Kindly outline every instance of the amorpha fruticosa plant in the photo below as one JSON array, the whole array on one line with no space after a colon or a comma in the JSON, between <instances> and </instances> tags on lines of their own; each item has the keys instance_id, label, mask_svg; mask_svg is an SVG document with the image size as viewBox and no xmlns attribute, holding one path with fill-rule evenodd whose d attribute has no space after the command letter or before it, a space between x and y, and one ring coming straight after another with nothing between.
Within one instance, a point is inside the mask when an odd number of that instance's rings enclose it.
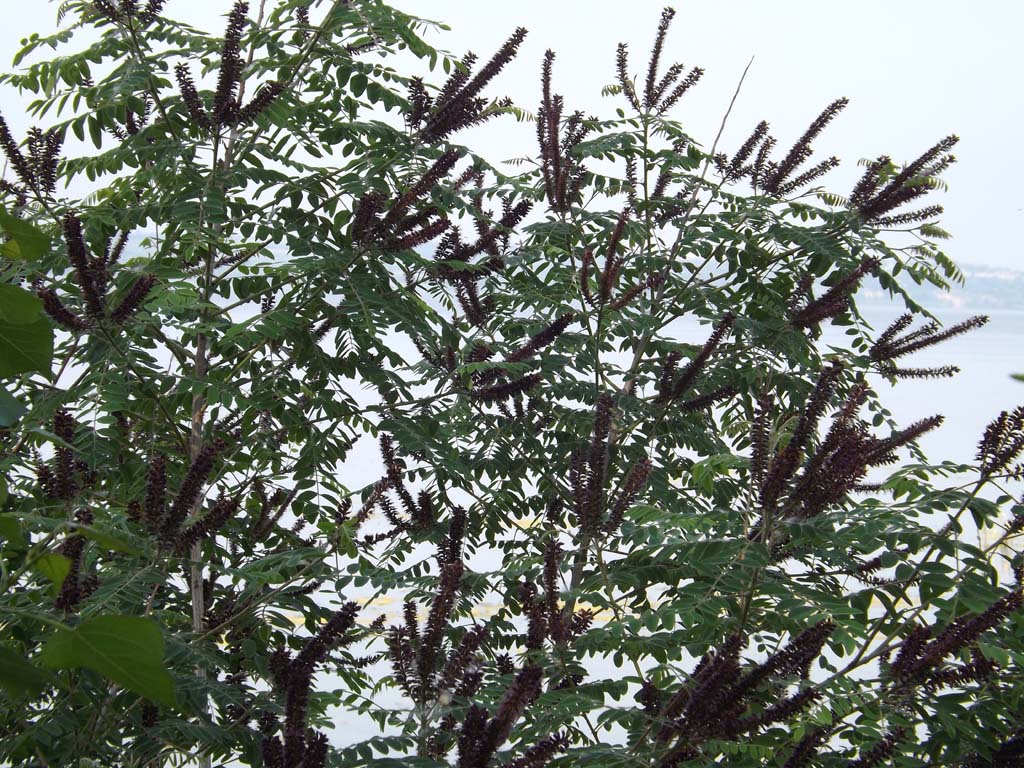
<instances>
[{"instance_id":1,"label":"amorpha fruticosa plant","mask_svg":"<svg viewBox=\"0 0 1024 768\"><path fill-rule=\"evenodd\" d=\"M527 35L519 28L492 56L449 59L421 39L426 23L373 0L235 2L220 38L177 22L161 0L64 0L58 33L28 39L3 87L31 95L32 129L19 136L3 121L0 448L0 685L0 762L12 765L516 766L839 765L1020 765L1022 747L1021 507L1012 500L1024 442L1024 409L995 413L972 466L927 462L914 443L943 417L896 425L875 394L877 381L954 376L953 367L915 368L913 352L983 326L983 317L944 327L904 291L904 278L946 285L960 274L940 250L936 190L957 138L942 138L915 158L874 158L849 192L822 188L839 159L812 160L814 141L848 104L836 99L798 137L776 136L766 120L735 148L692 139L679 115L703 71L669 62L671 9L662 14L650 55L638 69L624 43L609 64L612 117L593 116L576 94L564 98L554 51L538 62L538 104L516 106L501 97L500 75ZM534 122L537 153L517 166L493 166L459 142L467 127L513 116ZM883 287L907 312L888 328L873 328L856 305L859 288ZM446 74L436 83L395 69L410 52ZM844 348L821 341L829 323L848 329ZM971 531L995 528L986 546Z\"/></svg>"}]
</instances>

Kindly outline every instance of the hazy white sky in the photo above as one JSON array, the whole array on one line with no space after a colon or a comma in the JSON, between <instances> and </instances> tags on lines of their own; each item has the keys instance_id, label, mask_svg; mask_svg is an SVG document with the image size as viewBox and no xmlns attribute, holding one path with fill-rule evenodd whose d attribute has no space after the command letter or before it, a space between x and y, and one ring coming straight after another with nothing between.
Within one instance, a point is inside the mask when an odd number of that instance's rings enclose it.
<instances>
[{"instance_id":1,"label":"hazy white sky","mask_svg":"<svg viewBox=\"0 0 1024 768\"><path fill-rule=\"evenodd\" d=\"M838 155L845 164L828 177L827 186L846 194L858 174L856 160L887 153L898 161L909 160L949 132L961 135L957 164L945 176L952 189L941 200L947 209L942 224L954 234L947 251L961 264L977 263L1024 269L1024 251L1018 231L1024 224L1024 154L1020 150L1024 120L1024 52L1020 38L1024 23L1024 3L1013 0L967 2L953 0L867 0L857 3L816 0L708 0L673 4L678 12L663 58L706 68L705 80L676 107L676 113L695 137L710 144L743 68L751 57L755 58L720 148L734 150L758 120L767 118L784 148L830 100L847 95L852 104L817 143L817 156ZM434 45L461 54L469 48L485 59L518 24L531 30L517 60L499 77L490 95L507 94L529 109L536 109L540 59L548 46L556 50L555 86L570 108L610 116L619 100L600 97L600 87L614 81L614 51L619 40L630 44L634 69L642 73L663 2L640 0L627 3L604 0L519 0L505 4L470 0L392 0L406 12L448 23L453 31L429 36ZM6 69L21 37L54 29L57 5L43 0L0 0L6 22L0 32L0 65ZM533 152L533 126L506 120L474 133L471 144L493 160ZM231 0L167 0L166 12L219 33ZM0 89L0 105L12 126L24 129L17 95Z\"/></svg>"}]
</instances>

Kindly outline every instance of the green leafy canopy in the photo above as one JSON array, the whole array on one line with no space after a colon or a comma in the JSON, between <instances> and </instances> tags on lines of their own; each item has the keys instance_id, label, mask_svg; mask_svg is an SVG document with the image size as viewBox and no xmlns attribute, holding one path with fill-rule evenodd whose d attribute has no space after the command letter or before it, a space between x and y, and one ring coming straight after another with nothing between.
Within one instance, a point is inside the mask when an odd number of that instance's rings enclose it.
<instances>
[{"instance_id":1,"label":"green leafy canopy","mask_svg":"<svg viewBox=\"0 0 1024 768\"><path fill-rule=\"evenodd\" d=\"M523 49L524 28L481 57L451 58L424 39L439 26L373 0L224 3L225 28L206 32L180 21L175 3L63 0L58 32L28 37L0 88L28 96L28 132L0 122L0 629L0 764L14 766L449 766L491 768L610 766L1015 765L1024 724L1024 617L1021 612L1024 410L994 411L968 465L924 455L918 443L942 418L897 424L880 397L882 381L915 390L916 379L953 377L952 367L921 368L915 353L963 333L984 334L985 317L944 326L904 290L910 283L954 287L963 277L943 250L940 198L956 137L940 139L915 157L867 159L853 188L837 189L814 145L848 104L828 104L800 137L775 136L767 121L736 146L700 141L676 118L703 71L674 64L673 10L663 12L650 55L608 51L617 78L598 102L568 90L566 63L547 53L533 104L501 98L504 69ZM474 153L475 126L499 120L537 145L531 156L506 165ZM873 327L861 297L882 292L907 313L887 328ZM772 103L803 109L798 93Z\"/></svg>"}]
</instances>

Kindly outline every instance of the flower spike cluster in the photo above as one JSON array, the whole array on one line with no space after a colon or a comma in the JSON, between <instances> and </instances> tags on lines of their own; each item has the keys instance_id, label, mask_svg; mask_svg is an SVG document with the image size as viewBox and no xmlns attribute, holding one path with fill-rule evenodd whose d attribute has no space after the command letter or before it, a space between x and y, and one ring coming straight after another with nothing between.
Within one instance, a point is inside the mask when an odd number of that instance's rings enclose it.
<instances>
[{"instance_id":1,"label":"flower spike cluster","mask_svg":"<svg viewBox=\"0 0 1024 768\"><path fill-rule=\"evenodd\" d=\"M503 764L500 768L544 768L557 754L566 750L569 745L569 739L567 735L562 733L557 733L545 737L529 748L520 756Z\"/></svg>"},{"instance_id":2,"label":"flower spike cluster","mask_svg":"<svg viewBox=\"0 0 1024 768\"><path fill-rule=\"evenodd\" d=\"M935 368L900 368L894 361L898 358L956 336L981 327L988 323L989 318L983 315L975 316L941 331L937 323L931 322L902 336L899 335L907 330L913 321L913 316L909 313L901 316L885 329L871 347L869 353L871 358L876 364L880 373L896 378L948 377L960 371L956 366L946 366Z\"/></svg>"},{"instance_id":3,"label":"flower spike cluster","mask_svg":"<svg viewBox=\"0 0 1024 768\"><path fill-rule=\"evenodd\" d=\"M850 296L855 292L864 276L878 267L880 262L876 259L870 258L863 260L857 268L843 276L823 294L816 299L808 299L809 285L802 281L790 309L790 321L796 328L808 328L816 326L823 321L837 316L849 310L851 306Z\"/></svg>"},{"instance_id":4,"label":"flower spike cluster","mask_svg":"<svg viewBox=\"0 0 1024 768\"><path fill-rule=\"evenodd\" d=\"M257 509L256 516L248 526L248 534L246 538L250 545L263 541L288 510L299 491L298 487L293 487L290 491L280 487L268 496L262 481L257 479L253 484L253 489L257 502Z\"/></svg>"},{"instance_id":5,"label":"flower spike cluster","mask_svg":"<svg viewBox=\"0 0 1024 768\"><path fill-rule=\"evenodd\" d=\"M977 457L981 465L981 472L984 477L990 477L1005 472L1015 478L1024 478L1024 464L1011 465L1024 453L1024 406L1020 406L1010 412L1004 411L987 426L978 449Z\"/></svg>"},{"instance_id":6,"label":"flower spike cluster","mask_svg":"<svg viewBox=\"0 0 1024 768\"><path fill-rule=\"evenodd\" d=\"M564 105L563 96L551 94L551 82L552 66L555 54L549 49L545 54L542 70L542 100L537 115L537 130L545 192L551 211L566 212L578 197L587 169L574 157L574 151L591 130L591 126L584 120L582 112L576 111L565 121L563 130L562 116Z\"/></svg>"},{"instance_id":7,"label":"flower spike cluster","mask_svg":"<svg viewBox=\"0 0 1024 768\"><path fill-rule=\"evenodd\" d=\"M590 249L586 249L581 259L579 278L580 291L585 303L594 308L610 307L614 312L627 306L644 291L661 285L664 279L661 274L654 274L622 292L616 299L612 300L612 294L617 286L620 274L628 260L628 253L618 254L627 223L634 213L632 207L627 207L620 213L615 225L610 234L605 249L603 269L597 270L595 256ZM593 270L598 289L596 297L591 287L591 270Z\"/></svg>"},{"instance_id":8,"label":"flower spike cluster","mask_svg":"<svg viewBox=\"0 0 1024 768\"><path fill-rule=\"evenodd\" d=\"M241 38L247 22L248 4L245 0L236 0L229 15L220 57L220 64L212 117L214 123L218 125L231 124L237 119L239 106L236 99L237 92L241 79L244 64L241 54Z\"/></svg>"},{"instance_id":9,"label":"flower spike cluster","mask_svg":"<svg viewBox=\"0 0 1024 768\"><path fill-rule=\"evenodd\" d=\"M849 103L847 98L840 98L828 105L811 124L782 160L769 166L763 174L762 188L768 195L785 196L816 179L839 164L838 158L831 157L800 175L791 179L792 174L813 154L811 143L824 129Z\"/></svg>"},{"instance_id":10,"label":"flower spike cluster","mask_svg":"<svg viewBox=\"0 0 1024 768\"><path fill-rule=\"evenodd\" d=\"M237 512L241 501L221 495L203 516L186 524L193 509L203 493L217 457L226 447L224 441L216 439L202 447L191 463L171 504L167 505L167 458L160 454L150 460L144 502L139 513L140 521L162 544L183 552L192 545L213 535Z\"/></svg>"},{"instance_id":11,"label":"flower spike cluster","mask_svg":"<svg viewBox=\"0 0 1024 768\"><path fill-rule=\"evenodd\" d=\"M891 730L878 742L858 756L857 760L850 763L850 768L876 768L886 763L890 757L891 758L900 742L906 737L906 730L900 726Z\"/></svg>"},{"instance_id":12,"label":"flower spike cluster","mask_svg":"<svg viewBox=\"0 0 1024 768\"><path fill-rule=\"evenodd\" d=\"M686 68L681 63L675 63L668 67L662 76L658 76L661 57L668 29L675 14L675 10L667 6L663 11L658 27L649 62L642 99L637 94L629 74L627 44L620 43L617 50L616 63L616 72L620 87L630 105L636 112L663 115L677 103L687 91L699 82L705 71L695 66L686 74Z\"/></svg>"},{"instance_id":13,"label":"flower spike cluster","mask_svg":"<svg viewBox=\"0 0 1024 768\"><path fill-rule=\"evenodd\" d=\"M474 372L472 379L473 387L469 394L475 399L484 403L496 402L501 409L507 400L515 398L513 402L520 403L518 396L528 391L541 382L540 374L530 374L514 379L508 379L502 368L497 366L486 370ZM533 359L539 351L549 346L557 340L576 319L575 313L564 313L505 356L502 362L509 363L522 363ZM484 362L491 359L494 353L487 345L478 345L467 357L467 362Z\"/></svg>"},{"instance_id":14,"label":"flower spike cluster","mask_svg":"<svg viewBox=\"0 0 1024 768\"><path fill-rule=\"evenodd\" d=\"M484 706L472 704L463 721L458 737L458 768L489 768L497 750L508 738L515 723L531 703L540 695L542 671L538 665L527 665L520 670L497 705L492 716Z\"/></svg>"},{"instance_id":15,"label":"flower spike cluster","mask_svg":"<svg viewBox=\"0 0 1024 768\"><path fill-rule=\"evenodd\" d=\"M727 638L721 647L704 655L686 684L665 698L651 682L642 693L649 712L660 726L656 731L656 741L669 747L668 756L685 754L694 744L708 739L723 738L733 739L774 723L784 723L804 710L820 697L820 692L811 685L792 695L780 694L780 683L787 684L794 678L805 679L835 627L831 621L822 621L803 631L782 648L760 663L744 671L739 657L744 641L736 632ZM753 714L746 714L756 702L762 702L764 689L772 691L774 701Z\"/></svg>"},{"instance_id":16,"label":"flower spike cluster","mask_svg":"<svg viewBox=\"0 0 1024 768\"><path fill-rule=\"evenodd\" d=\"M503 99L490 106L480 94L483 89L515 56L527 33L526 29L519 27L475 76L469 77L476 58L474 54L468 53L436 97L430 97L420 79L414 79L410 85L410 110L407 119L411 128L418 131L422 139L431 143L440 142L453 133L465 128L482 123L499 113L501 109L511 105L511 100Z\"/></svg>"},{"instance_id":17,"label":"flower spike cluster","mask_svg":"<svg viewBox=\"0 0 1024 768\"><path fill-rule=\"evenodd\" d=\"M73 532L66 537L59 550L60 554L68 559L70 565L54 603L56 609L69 613L73 611L78 604L94 592L99 585L99 579L94 575L82 575L82 564L85 539L81 534ZM75 519L78 524L89 526L93 521L93 515L90 510L83 508L76 511Z\"/></svg>"},{"instance_id":18,"label":"flower spike cluster","mask_svg":"<svg viewBox=\"0 0 1024 768\"><path fill-rule=\"evenodd\" d=\"M448 706L453 700L466 701L474 696L483 682L479 651L487 635L485 627L474 627L462 632L459 640L446 647L445 637L451 630L451 620L463 573L462 544L466 522L466 512L460 509L454 514L438 555L440 577L426 622L421 626L414 601L404 603L404 624L391 627L388 633L387 648L395 679L402 691L420 707L432 711ZM471 703L457 734L453 734L460 721L452 714L444 716L430 741L429 753L440 760L453 744L458 748L458 766L465 768L490 768L495 752L507 739L515 723L540 692L542 668L528 664L517 673L492 715L482 705ZM562 740L552 736L553 742L538 744L535 750L528 750L515 765L542 766L562 747Z\"/></svg>"},{"instance_id":19,"label":"flower spike cluster","mask_svg":"<svg viewBox=\"0 0 1024 768\"><path fill-rule=\"evenodd\" d=\"M614 413L611 394L602 393L595 408L594 423L589 449L585 452L577 452L573 456L569 470L569 479L573 500L573 509L577 524L582 532L590 534L615 532L621 524L625 513L643 489L651 469L651 461L643 459L632 466L621 483L613 501L609 505L605 487L608 479L610 460L609 436Z\"/></svg>"},{"instance_id":20,"label":"flower spike cluster","mask_svg":"<svg viewBox=\"0 0 1024 768\"><path fill-rule=\"evenodd\" d=\"M17 185L4 181L0 189L16 196L20 205L24 204L30 191L44 197L53 194L56 189L57 171L62 145L62 137L59 131L51 130L44 132L34 127L29 130L27 140L28 157L23 154L18 144L14 139L4 118L0 113L0 148L21 184Z\"/></svg>"},{"instance_id":21,"label":"flower spike cluster","mask_svg":"<svg viewBox=\"0 0 1024 768\"><path fill-rule=\"evenodd\" d=\"M967 668L953 668L952 672L939 669L948 659L973 645L982 635L995 627L1024 606L1024 595L1019 587L997 600L986 610L980 614L959 616L952 621L933 639L931 627L920 625L916 626L902 643L896 659L889 667L889 674L903 685L920 685L929 686L956 685L963 679L984 679L991 671L991 666L977 661Z\"/></svg>"},{"instance_id":22,"label":"flower spike cluster","mask_svg":"<svg viewBox=\"0 0 1024 768\"><path fill-rule=\"evenodd\" d=\"M572 312L561 315L546 326L539 332L530 337L526 342L505 357L505 362L523 362L533 357L537 352L553 343L567 328L576 318Z\"/></svg>"},{"instance_id":23,"label":"flower spike cluster","mask_svg":"<svg viewBox=\"0 0 1024 768\"><path fill-rule=\"evenodd\" d=\"M757 398L754 416L751 425L751 433L750 437L751 447L750 476L753 487L760 489L763 485L769 460L769 448L770 414L775 401L770 393L764 393Z\"/></svg>"},{"instance_id":24,"label":"flower spike cluster","mask_svg":"<svg viewBox=\"0 0 1024 768\"><path fill-rule=\"evenodd\" d=\"M771 400L762 400L752 439L754 450L751 462L759 488L761 505L766 515L752 530L751 537L765 537L764 518L776 519L775 510L781 507L781 519L787 520L812 518L844 500L858 485L872 467L888 464L896 460L896 450L942 424L943 417L937 416L921 420L884 438L873 436L857 414L867 397L867 387L863 382L855 386L834 416L832 426L815 448L808 448L835 389L842 370L840 366L834 365L823 370L798 420L792 435L784 447L766 463L765 409ZM799 473L801 458L808 454Z\"/></svg>"},{"instance_id":25,"label":"flower spike cluster","mask_svg":"<svg viewBox=\"0 0 1024 768\"><path fill-rule=\"evenodd\" d=\"M676 369L681 356L678 352L672 352L667 356L662 368L657 396L654 402L665 403L678 401L691 390L698 377L705 369L710 359L718 349L729 333L735 323L736 316L728 312L715 326L707 341L678 375ZM683 411L691 411L701 409L732 395L735 390L727 385L705 395L682 402Z\"/></svg>"},{"instance_id":26,"label":"flower spike cluster","mask_svg":"<svg viewBox=\"0 0 1024 768\"><path fill-rule=\"evenodd\" d=\"M824 109L782 159L777 161L768 160L777 140L768 133L769 127L767 122L761 121L731 159L725 154L719 154L712 160L725 181L735 181L749 176L754 187L762 189L765 194L780 197L785 197L816 180L840 164L838 158L831 156L798 175L793 175L813 154L812 142L824 129L848 104L848 98L839 98Z\"/></svg>"},{"instance_id":27,"label":"flower spike cluster","mask_svg":"<svg viewBox=\"0 0 1024 768\"><path fill-rule=\"evenodd\" d=\"M825 743L831 731L828 726L818 726L810 730L800 741L789 758L784 764L782 768L808 768L812 762L822 744Z\"/></svg>"},{"instance_id":28,"label":"flower spike cluster","mask_svg":"<svg viewBox=\"0 0 1024 768\"><path fill-rule=\"evenodd\" d=\"M447 534L438 553L440 577L425 626L420 627L415 602L407 601L404 606L404 625L390 627L387 643L388 655L397 681L408 697L422 706L454 696L472 696L481 681L476 662L476 654L487 633L480 626L466 631L459 642L446 652L443 642L448 629L463 574L462 547L466 524L466 511L460 508L452 516Z\"/></svg>"},{"instance_id":29,"label":"flower spike cluster","mask_svg":"<svg viewBox=\"0 0 1024 768\"><path fill-rule=\"evenodd\" d=\"M109 126L110 132L122 142L128 141L130 137L137 136L145 126L149 119L153 103L151 98L147 93L142 100L142 108L141 112L136 112L130 107L126 108L124 128L118 125L113 125Z\"/></svg>"},{"instance_id":30,"label":"flower spike cluster","mask_svg":"<svg viewBox=\"0 0 1024 768\"><path fill-rule=\"evenodd\" d=\"M913 211L893 214L894 210L925 195L935 187L935 179L955 161L955 157L948 152L959 142L958 136L952 135L943 139L897 173L894 169L890 158L884 156L868 164L867 169L852 191L849 200L850 205L864 223L880 226L892 226L915 223L933 218L942 212L942 207L937 205Z\"/></svg>"},{"instance_id":31,"label":"flower spike cluster","mask_svg":"<svg viewBox=\"0 0 1024 768\"><path fill-rule=\"evenodd\" d=\"M531 207L531 203L524 199L513 205L510 201L505 201L501 216L492 224L485 223L491 218L488 213L478 207L477 238L472 242L464 242L459 228L455 227L448 229L438 246L434 256L436 264L434 278L454 286L457 300L468 322L477 327L482 326L492 314L494 309L492 299L480 297L477 284L490 274L504 270L505 262L501 254L502 248L506 247L508 234L524 219ZM482 255L487 257L484 261L475 264L472 259Z\"/></svg>"},{"instance_id":32,"label":"flower spike cluster","mask_svg":"<svg viewBox=\"0 0 1024 768\"><path fill-rule=\"evenodd\" d=\"M509 400L516 398L529 392L541 383L542 378L540 374L529 374L519 378L473 389L470 394L481 403L496 403L500 405Z\"/></svg>"},{"instance_id":33,"label":"flower spike cluster","mask_svg":"<svg viewBox=\"0 0 1024 768\"><path fill-rule=\"evenodd\" d=\"M538 589L533 581L527 581L520 585L519 594L523 614L527 617L527 632L524 646L530 650L540 649L548 638L556 646L564 646L589 628L593 619L593 613L585 609L568 615L559 604L560 590L559 582L563 552L557 541L553 540L545 546L543 574L543 595L538 595Z\"/></svg>"},{"instance_id":34,"label":"flower spike cluster","mask_svg":"<svg viewBox=\"0 0 1024 768\"><path fill-rule=\"evenodd\" d=\"M428 169L400 195L389 203L381 194L372 192L364 195L355 206L350 232L353 242L365 246L377 246L389 251L399 251L420 246L437 237L451 226L451 221L427 201L440 182L445 179L460 157L458 150L448 150L440 155Z\"/></svg>"},{"instance_id":35,"label":"flower spike cluster","mask_svg":"<svg viewBox=\"0 0 1024 768\"><path fill-rule=\"evenodd\" d=\"M107 296L110 277L110 267L121 257L126 241L126 232L115 241L108 239L102 253L90 255L83 233L80 220L72 214L67 214L63 223L67 257L74 271L76 280L80 288L85 311L84 319L66 306L54 290L36 284L36 293L42 301L44 310L55 322L70 331L81 332L86 330L99 320L108 318L115 323L122 323L138 310L156 283L154 275L142 275L136 279L122 300L111 311L107 309Z\"/></svg>"},{"instance_id":36,"label":"flower spike cluster","mask_svg":"<svg viewBox=\"0 0 1024 768\"><path fill-rule=\"evenodd\" d=\"M179 552L187 552L194 544L209 538L217 533L237 512L240 506L240 500L236 498L228 498L221 494L203 516L182 529L175 544Z\"/></svg>"},{"instance_id":37,"label":"flower spike cluster","mask_svg":"<svg viewBox=\"0 0 1024 768\"><path fill-rule=\"evenodd\" d=\"M316 667L326 661L331 650L357 639L351 633L359 607L355 602L347 602L337 611L315 636L311 637L293 660L285 649L277 650L271 660L271 669L276 687L283 692L285 700L285 717L280 736L272 733L279 725L277 717L270 714L261 719L263 764L269 768L325 768L327 753L327 737L307 726L308 701Z\"/></svg>"},{"instance_id":38,"label":"flower spike cluster","mask_svg":"<svg viewBox=\"0 0 1024 768\"><path fill-rule=\"evenodd\" d=\"M723 152L713 157L716 168L726 181L737 181L752 174L755 167L748 162L755 149L762 145L768 136L769 124L765 121L761 121L755 127L750 136L741 146L731 159Z\"/></svg>"},{"instance_id":39,"label":"flower spike cluster","mask_svg":"<svg viewBox=\"0 0 1024 768\"><path fill-rule=\"evenodd\" d=\"M456 693L465 697L475 692L478 681L475 671L474 657L485 637L484 629L474 628L464 633L460 642L446 653L442 644L454 606L464 568L461 560L445 564L442 568L438 587L424 627L419 626L415 603L406 601L404 608L405 625L391 627L388 639L388 654L397 680L408 697L423 706Z\"/></svg>"},{"instance_id":40,"label":"flower spike cluster","mask_svg":"<svg viewBox=\"0 0 1024 768\"><path fill-rule=\"evenodd\" d=\"M115 5L114 0L94 0L92 4L95 9L110 21L116 23L127 23L136 20L140 26L145 27L152 23L159 15L166 0L149 0L143 8L139 10L137 0L120 0L120 5Z\"/></svg>"},{"instance_id":41,"label":"flower spike cluster","mask_svg":"<svg viewBox=\"0 0 1024 768\"><path fill-rule=\"evenodd\" d=\"M603 502L608 460L608 439L614 411L611 394L603 393L598 400L595 408L594 423L589 450L586 454L578 453L573 456L569 477L573 495L577 524L581 530L590 531L596 530L601 524Z\"/></svg>"},{"instance_id":42,"label":"flower spike cluster","mask_svg":"<svg viewBox=\"0 0 1024 768\"><path fill-rule=\"evenodd\" d=\"M401 532L424 532L436 523L436 513L432 499L426 490L421 491L415 499L405 483L405 464L395 453L393 438L385 433L381 433L379 444L386 472L385 478L379 483L359 514L360 521L366 518L374 507L379 507L384 515L392 525L394 534ZM398 497L407 519L401 518L390 498L385 494L392 489Z\"/></svg>"},{"instance_id":43,"label":"flower spike cluster","mask_svg":"<svg viewBox=\"0 0 1024 768\"><path fill-rule=\"evenodd\" d=\"M39 488L46 497L57 500L66 501L73 499L83 486L91 483L93 474L84 462L75 458L74 452L76 420L65 408L59 408L54 414L52 422L53 433L63 442L55 444L53 457L49 463L37 462L36 471Z\"/></svg>"},{"instance_id":44,"label":"flower spike cluster","mask_svg":"<svg viewBox=\"0 0 1024 768\"><path fill-rule=\"evenodd\" d=\"M998 742L998 746L986 758L977 753L964 763L965 768L1019 768L1024 757L1024 729L1001 737Z\"/></svg>"},{"instance_id":45,"label":"flower spike cluster","mask_svg":"<svg viewBox=\"0 0 1024 768\"><path fill-rule=\"evenodd\" d=\"M241 41L247 23L248 3L244 0L236 0L229 15L221 51L219 72L212 107L208 109L197 89L187 63L178 63L175 68L175 75L183 104L195 125L203 131L250 124L261 114L284 92L284 85L274 80L264 84L247 103L242 104L239 98L244 66L241 50Z\"/></svg>"}]
</instances>

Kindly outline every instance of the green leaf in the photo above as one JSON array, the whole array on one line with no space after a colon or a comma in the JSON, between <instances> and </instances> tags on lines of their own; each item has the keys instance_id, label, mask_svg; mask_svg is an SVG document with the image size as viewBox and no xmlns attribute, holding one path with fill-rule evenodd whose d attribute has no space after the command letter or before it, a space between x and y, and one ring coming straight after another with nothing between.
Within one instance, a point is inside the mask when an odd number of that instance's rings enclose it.
<instances>
[{"instance_id":1,"label":"green leaf","mask_svg":"<svg viewBox=\"0 0 1024 768\"><path fill-rule=\"evenodd\" d=\"M967 505L972 514L975 523L979 528L986 526L997 519L1001 511L999 506L987 499L977 497L973 497L969 501Z\"/></svg>"},{"instance_id":2,"label":"green leaf","mask_svg":"<svg viewBox=\"0 0 1024 768\"><path fill-rule=\"evenodd\" d=\"M16 324L0 319L0 377L7 377L27 372L48 372L52 362L54 338L53 330L46 317L40 317L35 322L24 324Z\"/></svg>"},{"instance_id":3,"label":"green leaf","mask_svg":"<svg viewBox=\"0 0 1024 768\"><path fill-rule=\"evenodd\" d=\"M12 215L0 207L0 227L12 239L3 247L3 255L12 259L24 259L31 260L39 258L49 250L49 237L31 224Z\"/></svg>"},{"instance_id":4,"label":"green leaf","mask_svg":"<svg viewBox=\"0 0 1024 768\"><path fill-rule=\"evenodd\" d=\"M53 583L55 589L59 591L65 579L70 571L71 561L66 557L62 555L50 552L44 554L33 563L34 568Z\"/></svg>"},{"instance_id":5,"label":"green leaf","mask_svg":"<svg viewBox=\"0 0 1024 768\"><path fill-rule=\"evenodd\" d=\"M6 428L14 424L28 409L23 405L2 386L0 386L0 427Z\"/></svg>"},{"instance_id":6,"label":"green leaf","mask_svg":"<svg viewBox=\"0 0 1024 768\"><path fill-rule=\"evenodd\" d=\"M0 538L6 542L15 542L20 544L24 541L24 537L17 519L10 515L0 515ZM2 489L3 491L0 496L6 496L6 489ZM0 487L2 487L2 481L0 481Z\"/></svg>"},{"instance_id":7,"label":"green leaf","mask_svg":"<svg viewBox=\"0 0 1024 768\"><path fill-rule=\"evenodd\" d=\"M30 371L45 371L49 369L53 353L53 330L45 317L41 315L44 303L24 288L4 284L0 286L0 376L9 376ZM25 412L13 397L4 392L0 399L0 426L8 426Z\"/></svg>"},{"instance_id":8,"label":"green leaf","mask_svg":"<svg viewBox=\"0 0 1024 768\"><path fill-rule=\"evenodd\" d=\"M102 127L99 120L97 118L90 116L86 123L89 133L91 139L96 148L100 149L102 145Z\"/></svg>"},{"instance_id":9,"label":"green leaf","mask_svg":"<svg viewBox=\"0 0 1024 768\"><path fill-rule=\"evenodd\" d=\"M43 307L42 301L33 294L18 286L7 284L0 284L0 319L16 325L27 324L34 322L38 319Z\"/></svg>"},{"instance_id":10,"label":"green leaf","mask_svg":"<svg viewBox=\"0 0 1024 768\"><path fill-rule=\"evenodd\" d=\"M88 526L80 525L74 525L73 529L82 536L96 542L103 548L132 555L140 555L143 553L138 548L118 537L103 531Z\"/></svg>"},{"instance_id":11,"label":"green leaf","mask_svg":"<svg viewBox=\"0 0 1024 768\"><path fill-rule=\"evenodd\" d=\"M368 80L364 75L358 73L350 79L349 85L351 94L357 98L358 98L362 95L366 88Z\"/></svg>"},{"instance_id":12,"label":"green leaf","mask_svg":"<svg viewBox=\"0 0 1024 768\"><path fill-rule=\"evenodd\" d=\"M87 667L116 683L155 702L168 706L175 706L176 699L173 682L163 665L164 642L158 625L150 619L130 616L100 616L85 621L73 629L61 630L46 642L39 659L47 666L54 669Z\"/></svg>"},{"instance_id":13,"label":"green leaf","mask_svg":"<svg viewBox=\"0 0 1024 768\"><path fill-rule=\"evenodd\" d=\"M21 698L29 694L37 694L53 681L52 675L47 672L32 665L19 653L5 646L0 646L0 686L13 698Z\"/></svg>"},{"instance_id":14,"label":"green leaf","mask_svg":"<svg viewBox=\"0 0 1024 768\"><path fill-rule=\"evenodd\" d=\"M1003 666L1008 666L1012 663L1012 659L1010 655L1005 649L990 643L979 642L977 645L979 649L985 657L998 663Z\"/></svg>"},{"instance_id":15,"label":"green leaf","mask_svg":"<svg viewBox=\"0 0 1024 768\"><path fill-rule=\"evenodd\" d=\"M358 552L354 543L350 526L346 524L342 524L337 527L338 541L339 549L351 558L358 558Z\"/></svg>"}]
</instances>

